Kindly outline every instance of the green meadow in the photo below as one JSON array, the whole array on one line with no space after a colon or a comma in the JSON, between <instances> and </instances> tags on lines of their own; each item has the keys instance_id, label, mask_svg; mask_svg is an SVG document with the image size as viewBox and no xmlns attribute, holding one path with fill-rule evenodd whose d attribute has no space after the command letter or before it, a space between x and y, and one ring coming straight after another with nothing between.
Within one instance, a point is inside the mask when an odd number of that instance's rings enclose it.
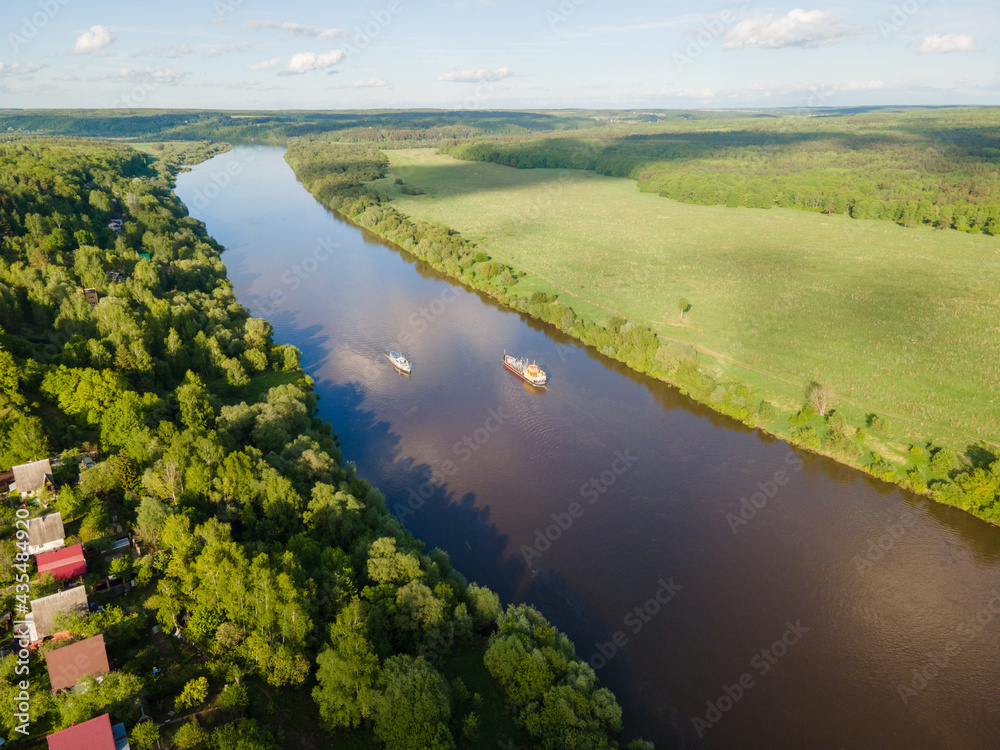
<instances>
[{"instance_id":1,"label":"green meadow","mask_svg":"<svg viewBox=\"0 0 1000 750\"><path fill-rule=\"evenodd\" d=\"M602 324L614 315L649 325L662 336L697 345L703 362L767 395L777 406L794 412L802 405L808 385L815 380L833 387L839 407L858 420L871 411L894 418L898 439L929 437L963 447L976 438L1000 442L1000 241L996 237L815 214L792 209L749 209L685 204L640 191L633 180L605 177L584 171L543 169L520 170L488 163L459 161L430 149L388 150L393 174L375 184L402 212L446 225L481 244L492 255L531 273L514 290L555 292L581 316ZM682 319L677 300L685 297L692 306Z\"/></svg>"}]
</instances>

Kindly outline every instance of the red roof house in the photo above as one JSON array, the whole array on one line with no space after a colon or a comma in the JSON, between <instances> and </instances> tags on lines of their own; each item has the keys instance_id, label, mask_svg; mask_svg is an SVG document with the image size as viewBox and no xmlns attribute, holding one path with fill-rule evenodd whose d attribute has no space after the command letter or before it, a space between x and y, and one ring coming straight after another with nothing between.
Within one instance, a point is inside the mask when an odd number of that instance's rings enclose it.
<instances>
[{"instance_id":1,"label":"red roof house","mask_svg":"<svg viewBox=\"0 0 1000 750\"><path fill-rule=\"evenodd\" d=\"M48 736L47 739L49 750L115 750L116 746L110 720L109 714L103 715Z\"/></svg>"},{"instance_id":2,"label":"red roof house","mask_svg":"<svg viewBox=\"0 0 1000 750\"><path fill-rule=\"evenodd\" d=\"M39 576L46 572L52 572L55 580L69 580L86 574L86 564L83 552L82 543L59 550L41 554L36 557Z\"/></svg>"},{"instance_id":3,"label":"red roof house","mask_svg":"<svg viewBox=\"0 0 1000 750\"><path fill-rule=\"evenodd\" d=\"M110 671L103 634L98 635L46 653L45 658L53 692L74 687L86 676L100 677Z\"/></svg>"}]
</instances>

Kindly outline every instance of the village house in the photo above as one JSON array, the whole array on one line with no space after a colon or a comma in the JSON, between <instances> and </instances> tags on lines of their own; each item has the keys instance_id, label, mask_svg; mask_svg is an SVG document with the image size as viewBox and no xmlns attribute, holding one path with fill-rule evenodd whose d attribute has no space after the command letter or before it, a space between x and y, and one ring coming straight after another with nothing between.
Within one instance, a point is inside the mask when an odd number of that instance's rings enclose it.
<instances>
[{"instance_id":1,"label":"village house","mask_svg":"<svg viewBox=\"0 0 1000 750\"><path fill-rule=\"evenodd\" d=\"M104 714L95 718L47 736L48 750L129 750L129 745L123 723L112 726L109 714Z\"/></svg>"},{"instance_id":2,"label":"village house","mask_svg":"<svg viewBox=\"0 0 1000 750\"><path fill-rule=\"evenodd\" d=\"M49 458L31 463L16 466L12 468L14 484L13 488L24 498L32 497L36 491L46 486L54 491L55 483Z\"/></svg>"},{"instance_id":3,"label":"village house","mask_svg":"<svg viewBox=\"0 0 1000 750\"><path fill-rule=\"evenodd\" d=\"M53 693L72 688L79 684L84 677L89 676L98 678L110 672L110 668L103 634L99 635L47 652L45 658Z\"/></svg>"},{"instance_id":4,"label":"village house","mask_svg":"<svg viewBox=\"0 0 1000 750\"><path fill-rule=\"evenodd\" d=\"M82 291L85 298L92 308L96 308L99 302L99 294L98 290L91 288L84 288Z\"/></svg>"},{"instance_id":5,"label":"village house","mask_svg":"<svg viewBox=\"0 0 1000 750\"><path fill-rule=\"evenodd\" d=\"M86 614L90 611L85 587L81 585L31 602L31 612L24 618L28 629L30 643L36 643L55 633L55 616L60 613L75 613Z\"/></svg>"},{"instance_id":6,"label":"village house","mask_svg":"<svg viewBox=\"0 0 1000 750\"><path fill-rule=\"evenodd\" d=\"M56 581L66 581L85 575L87 568L82 545L81 543L58 550L41 554L36 557L36 561L39 577L47 572L51 572Z\"/></svg>"},{"instance_id":7,"label":"village house","mask_svg":"<svg viewBox=\"0 0 1000 750\"><path fill-rule=\"evenodd\" d=\"M65 546L65 532L61 516L59 512L31 519L28 523L28 531L29 535L27 551L29 555L37 555L42 553L60 549Z\"/></svg>"},{"instance_id":8,"label":"village house","mask_svg":"<svg viewBox=\"0 0 1000 750\"><path fill-rule=\"evenodd\" d=\"M28 523L28 555L37 555L54 550L61 549L66 546L66 532L62 524L62 513L50 513L49 515L31 519Z\"/></svg>"}]
</instances>

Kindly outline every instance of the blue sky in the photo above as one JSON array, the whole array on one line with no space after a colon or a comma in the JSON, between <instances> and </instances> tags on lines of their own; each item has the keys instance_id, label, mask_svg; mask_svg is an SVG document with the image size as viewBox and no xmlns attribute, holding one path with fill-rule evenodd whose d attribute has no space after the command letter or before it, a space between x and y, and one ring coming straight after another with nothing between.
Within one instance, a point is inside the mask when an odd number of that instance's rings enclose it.
<instances>
[{"instance_id":1,"label":"blue sky","mask_svg":"<svg viewBox=\"0 0 1000 750\"><path fill-rule=\"evenodd\" d=\"M375 107L514 108L596 107L643 108L838 106L873 104L1000 104L1000 11L995 0L902 0L890 3L850 1L826 5L766 4L753 0L678 2L587 0L365 0L349 3L306 0L172 0L160 3L114 0L3 0L0 11L0 107L370 108Z\"/></svg>"}]
</instances>

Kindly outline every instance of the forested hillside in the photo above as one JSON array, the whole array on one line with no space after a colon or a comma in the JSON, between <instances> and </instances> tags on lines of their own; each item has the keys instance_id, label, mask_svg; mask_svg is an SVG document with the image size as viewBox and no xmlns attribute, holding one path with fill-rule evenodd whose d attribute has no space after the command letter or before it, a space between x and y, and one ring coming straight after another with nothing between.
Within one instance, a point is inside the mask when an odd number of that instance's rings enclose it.
<instances>
[{"instance_id":1,"label":"forested hillside","mask_svg":"<svg viewBox=\"0 0 1000 750\"><path fill-rule=\"evenodd\" d=\"M119 144L10 138L0 146L0 468L52 457L57 491L11 500L32 515L61 512L70 543L81 542L96 562L86 575L87 594L102 611L57 622L76 637L104 634L113 671L83 692L51 695L43 655L61 644L48 641L30 655L31 737L14 734L15 653L0 661L0 729L11 747L43 747L45 733L107 713L128 727L133 748L145 750L163 736L180 748L493 748L501 738L526 747L617 748L622 710L568 641L530 606L502 607L496 594L464 579L441 550L426 551L386 510L384 497L345 463L331 426L319 419L309 377L300 370L297 349L274 342L268 321L253 319L235 299L216 245L171 192L173 174L185 153L161 161ZM19 606L13 581L22 551L11 506L4 503L0 539L2 610ZM140 556L101 562L121 529L132 530ZM114 601L93 587L111 576L137 586ZM56 591L56 581L31 573L31 600ZM185 155L190 161L213 151L201 145ZM341 192L351 179L328 189Z\"/></svg>"},{"instance_id":2,"label":"forested hillside","mask_svg":"<svg viewBox=\"0 0 1000 750\"><path fill-rule=\"evenodd\" d=\"M488 161L518 168L563 168L595 170L606 175L636 179L641 190L696 204L759 208L784 207L827 213L848 214L857 219L882 219L908 226L926 225L975 233L1000 234L1000 109L974 109L900 113L872 112L843 117L793 117L693 122L675 121L629 128L613 127L574 133L537 134L457 142L446 145L443 151L461 159Z\"/></svg>"}]
</instances>

